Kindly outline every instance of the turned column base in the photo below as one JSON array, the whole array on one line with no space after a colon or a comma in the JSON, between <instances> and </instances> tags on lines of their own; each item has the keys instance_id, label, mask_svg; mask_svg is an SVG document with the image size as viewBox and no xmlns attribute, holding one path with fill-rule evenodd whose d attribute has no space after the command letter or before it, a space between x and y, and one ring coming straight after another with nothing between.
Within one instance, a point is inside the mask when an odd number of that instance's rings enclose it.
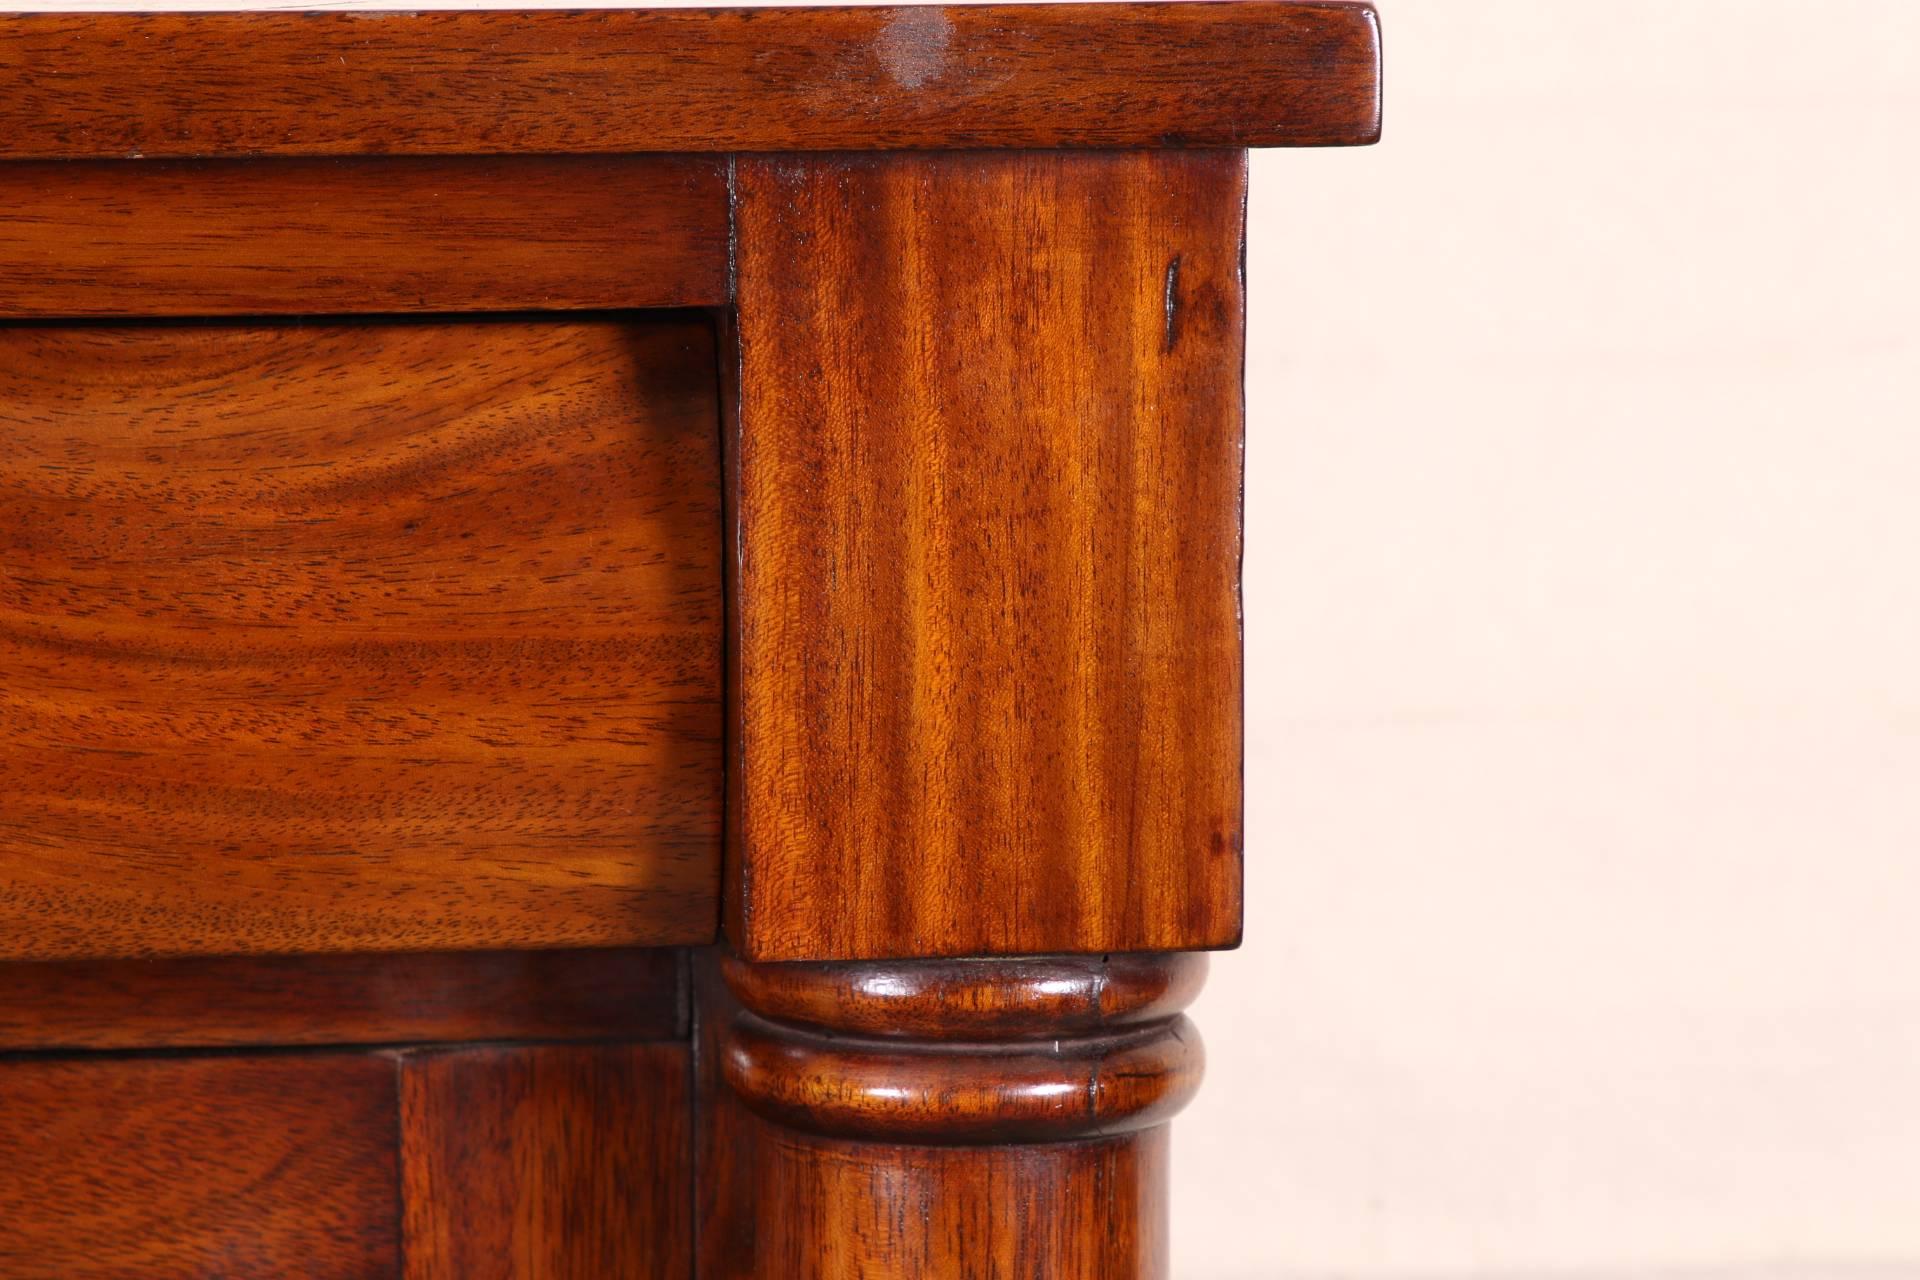
<instances>
[{"instance_id":1,"label":"turned column base","mask_svg":"<svg viewBox=\"0 0 1920 1280\"><path fill-rule=\"evenodd\" d=\"M1186 954L756 965L728 959L722 971L741 1008L722 1041L722 1073L734 1096L763 1121L754 1176L754 1274L791 1280L866 1277L1157 1280L1167 1274L1167 1121L1191 1098L1202 1076L1204 1056L1197 1033L1181 1012L1205 980L1205 956Z\"/></svg>"}]
</instances>

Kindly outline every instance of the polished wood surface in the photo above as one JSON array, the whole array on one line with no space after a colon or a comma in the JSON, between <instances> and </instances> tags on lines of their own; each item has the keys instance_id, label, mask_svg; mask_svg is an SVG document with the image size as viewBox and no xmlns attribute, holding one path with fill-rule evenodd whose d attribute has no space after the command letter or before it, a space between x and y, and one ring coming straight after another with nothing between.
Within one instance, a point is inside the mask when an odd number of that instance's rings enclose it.
<instances>
[{"instance_id":1,"label":"polished wood surface","mask_svg":"<svg viewBox=\"0 0 1920 1280\"><path fill-rule=\"evenodd\" d=\"M0 29L0 157L95 158L261 155L751 151L839 149L1346 145L1379 135L1379 32L1371 5L1250 0L1227 4L1159 3L544 12L97 14L12 14Z\"/></svg>"},{"instance_id":2,"label":"polished wood surface","mask_svg":"<svg viewBox=\"0 0 1920 1280\"><path fill-rule=\"evenodd\" d=\"M689 1055L685 1044L462 1049L410 1056L403 1081L406 1227L404 1280L684 1280L691 1270L691 1228Z\"/></svg>"},{"instance_id":3,"label":"polished wood surface","mask_svg":"<svg viewBox=\"0 0 1920 1280\"><path fill-rule=\"evenodd\" d=\"M695 1250L697 1280L756 1280L767 1272L756 1270L759 1227L764 1215L777 1207L756 1200L755 1178L770 1125L749 1111L724 1080L725 1046L741 1007L723 978L723 949L715 946L690 953L694 1111Z\"/></svg>"},{"instance_id":4,"label":"polished wood surface","mask_svg":"<svg viewBox=\"0 0 1920 1280\"><path fill-rule=\"evenodd\" d=\"M1032 1042L998 1053L990 1061L975 1053L940 1055L912 1045L809 1034L748 1016L735 1026L725 1065L727 1082L753 1111L777 1123L867 1141L958 1144L1046 1142L1081 1136L1121 1133L1162 1123L1184 1108L1199 1085L1202 1062L1196 1033L1184 1020L1123 1035Z\"/></svg>"},{"instance_id":5,"label":"polished wood surface","mask_svg":"<svg viewBox=\"0 0 1920 1280\"><path fill-rule=\"evenodd\" d=\"M0 165L0 317L225 315L705 306L727 300L727 179L721 158L650 156L578 157L522 156L473 159L44 163ZM0 25L0 49L6 48L10 26Z\"/></svg>"},{"instance_id":6,"label":"polished wood surface","mask_svg":"<svg viewBox=\"0 0 1920 1280\"><path fill-rule=\"evenodd\" d=\"M443 1050L63 1058L31 1056L0 1061L0 1275L10 1280L210 1280L219 1277L299 1276L306 1280L586 1280L688 1276L691 1266L689 1047L681 1043L468 1047Z\"/></svg>"},{"instance_id":7,"label":"polished wood surface","mask_svg":"<svg viewBox=\"0 0 1920 1280\"><path fill-rule=\"evenodd\" d=\"M378 1055L321 1054L265 1057L34 1059L0 1061L0 1275L10 1280L183 1280L190 1278L296 1276L309 1280L366 1280L397 1275L400 1254L397 1082L394 1061Z\"/></svg>"},{"instance_id":8,"label":"polished wood surface","mask_svg":"<svg viewBox=\"0 0 1920 1280\"><path fill-rule=\"evenodd\" d=\"M998 960L917 961L900 964L805 963L749 964L732 959L723 965L724 977L746 1005L763 1017L805 1028L825 1028L862 1037L979 1041L1018 1037L1106 1032L1170 1018L1192 1001L1205 981L1209 961L1203 952L1066 956L1029 956Z\"/></svg>"},{"instance_id":9,"label":"polished wood surface","mask_svg":"<svg viewBox=\"0 0 1920 1280\"><path fill-rule=\"evenodd\" d=\"M728 938L747 959L776 960L1207 948L1233 944L1240 933L1240 538L1243 156L1218 153L740 158L736 178L740 392L729 429L735 721Z\"/></svg>"},{"instance_id":10,"label":"polished wood surface","mask_svg":"<svg viewBox=\"0 0 1920 1280\"><path fill-rule=\"evenodd\" d=\"M17 958L638 945L707 941L715 930L721 779L719 512L713 343L705 320L584 318L483 322L0 328L0 752L0 957Z\"/></svg>"},{"instance_id":11,"label":"polished wood surface","mask_svg":"<svg viewBox=\"0 0 1920 1280\"><path fill-rule=\"evenodd\" d=\"M703 1275L722 1277L1099 1277L1103 1280L1159 1280L1167 1274L1166 1122L1193 1094L1203 1068L1200 1043L1181 1010L1204 979L1204 956L1128 956L762 965L708 958L696 979L698 1054L718 1054L720 1083L702 1075Z\"/></svg>"},{"instance_id":12,"label":"polished wood surface","mask_svg":"<svg viewBox=\"0 0 1920 1280\"><path fill-rule=\"evenodd\" d=\"M1168 1138L1165 1126L1122 1138L1013 1147L937 1148L812 1140L771 1128L760 1146L754 1186L762 1210L757 1230L756 1280L1072 1280L1168 1280L1170 1269L1167 1223Z\"/></svg>"},{"instance_id":13,"label":"polished wood surface","mask_svg":"<svg viewBox=\"0 0 1920 1280\"><path fill-rule=\"evenodd\" d=\"M787 1128L842 1138L941 1144L1033 1143L1126 1132L1164 1123L1191 1099L1205 1066L1198 1033L1180 1011L1204 981L1204 956L1144 955L1124 958L1031 958L1008 961L880 961L864 963L765 966L729 961L722 971L741 1008L722 1047L724 1079L748 1109ZM1104 972L1123 977L1109 1005ZM837 1002L848 1011L843 1019L831 1014Z\"/></svg>"},{"instance_id":14,"label":"polished wood surface","mask_svg":"<svg viewBox=\"0 0 1920 1280\"><path fill-rule=\"evenodd\" d=\"M1239 576L1245 146L1364 144L1379 135L1379 25L1366 3L1220 3L414 13L36 13L0 21L0 1276L800 1280L1165 1280L1168 1125L1204 1070L1187 1006L1215 949L1239 940L1241 892Z\"/></svg>"},{"instance_id":15,"label":"polished wood surface","mask_svg":"<svg viewBox=\"0 0 1920 1280\"><path fill-rule=\"evenodd\" d=\"M0 1051L175 1049L210 1047L410 1044L471 1041L537 1041L680 1038L687 1034L684 955L669 949L397 954L393 953L0 963Z\"/></svg>"}]
</instances>

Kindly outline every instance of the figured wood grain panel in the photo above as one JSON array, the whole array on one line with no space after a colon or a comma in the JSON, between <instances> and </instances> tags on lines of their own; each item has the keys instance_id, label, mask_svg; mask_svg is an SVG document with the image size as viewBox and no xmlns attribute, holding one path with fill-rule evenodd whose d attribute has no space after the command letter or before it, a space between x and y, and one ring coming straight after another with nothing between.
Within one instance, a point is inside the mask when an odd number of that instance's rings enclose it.
<instances>
[{"instance_id":1,"label":"figured wood grain panel","mask_svg":"<svg viewBox=\"0 0 1920 1280\"><path fill-rule=\"evenodd\" d=\"M517 156L476 159L37 163L0 166L0 317L220 315L662 307L720 304L728 297L725 163L717 158L650 156L584 157ZM15 28L0 26L0 49Z\"/></svg>"},{"instance_id":2,"label":"figured wood grain panel","mask_svg":"<svg viewBox=\"0 0 1920 1280\"><path fill-rule=\"evenodd\" d=\"M0 811L0 957L38 958L643 945L704 941L714 935L719 833L720 635L718 472L712 342L704 320L575 319L262 326L0 327Z\"/></svg>"},{"instance_id":3,"label":"figured wood grain panel","mask_svg":"<svg viewBox=\"0 0 1920 1280\"><path fill-rule=\"evenodd\" d=\"M729 938L745 958L767 960L1189 949L1233 944L1240 925L1240 542L1243 154L1185 153L741 157L736 180L740 392L730 436L734 649Z\"/></svg>"},{"instance_id":4,"label":"figured wood grain panel","mask_svg":"<svg viewBox=\"0 0 1920 1280\"><path fill-rule=\"evenodd\" d=\"M95 158L249 155L746 151L988 147L1114 147L1328 145L1372 142L1379 133L1379 32L1372 6L1363 3L1238 2L514 12L22 14L0 26L0 157Z\"/></svg>"},{"instance_id":5,"label":"figured wood grain panel","mask_svg":"<svg viewBox=\"0 0 1920 1280\"><path fill-rule=\"evenodd\" d=\"M574 951L344 954L316 956L192 957L162 960L95 960L0 964L0 1051L73 1049L171 1049L220 1046L369 1045L472 1041L678 1038L687 1032L682 953L667 949Z\"/></svg>"},{"instance_id":6,"label":"figured wood grain panel","mask_svg":"<svg viewBox=\"0 0 1920 1280\"><path fill-rule=\"evenodd\" d=\"M684 1279L692 1270L692 1210L689 1051L685 1044L465 1049L408 1056L402 1081L406 1280L570 1280L602 1277Z\"/></svg>"},{"instance_id":7,"label":"figured wood grain panel","mask_svg":"<svg viewBox=\"0 0 1920 1280\"><path fill-rule=\"evenodd\" d=\"M0 1274L11 1280L188 1280L233 1276L299 1276L309 1280L360 1280L396 1276L399 1268L398 1105L395 1064L386 1056L329 1054L304 1056L125 1059L18 1059L0 1062Z\"/></svg>"}]
</instances>

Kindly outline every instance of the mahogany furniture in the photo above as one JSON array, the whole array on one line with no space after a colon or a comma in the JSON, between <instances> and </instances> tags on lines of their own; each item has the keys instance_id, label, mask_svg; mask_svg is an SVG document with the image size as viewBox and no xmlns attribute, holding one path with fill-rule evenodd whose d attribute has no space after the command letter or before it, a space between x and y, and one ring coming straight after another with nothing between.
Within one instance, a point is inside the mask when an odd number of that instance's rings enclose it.
<instances>
[{"instance_id":1,"label":"mahogany furniture","mask_svg":"<svg viewBox=\"0 0 1920 1280\"><path fill-rule=\"evenodd\" d=\"M1169 1120L1199 1084L1201 1043L1181 1011L1241 922L1239 557L1245 147L1365 144L1378 136L1378 30L1364 3L1216 3L692 11L0 16L0 1278L1164 1277Z\"/></svg>"}]
</instances>

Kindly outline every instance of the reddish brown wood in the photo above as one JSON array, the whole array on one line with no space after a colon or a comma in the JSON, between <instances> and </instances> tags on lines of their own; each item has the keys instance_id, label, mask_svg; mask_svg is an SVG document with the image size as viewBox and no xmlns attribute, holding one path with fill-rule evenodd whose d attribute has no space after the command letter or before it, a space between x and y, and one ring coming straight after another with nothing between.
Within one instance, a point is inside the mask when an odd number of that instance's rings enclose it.
<instances>
[{"instance_id":1,"label":"reddish brown wood","mask_svg":"<svg viewBox=\"0 0 1920 1280\"><path fill-rule=\"evenodd\" d=\"M1164 1126L1120 1138L1005 1148L930 1148L808 1139L770 1127L760 1145L755 1180L758 1215L756 1275L791 1280L921 1280L930 1276L965 1280L1164 1280L1170 1273L1167 1225L1168 1139Z\"/></svg>"},{"instance_id":2,"label":"reddish brown wood","mask_svg":"<svg viewBox=\"0 0 1920 1280\"><path fill-rule=\"evenodd\" d=\"M508 1280L611 1276L683 1280L690 1270L689 1053L684 1043L472 1048L421 1053L322 1053L261 1056L24 1058L0 1063L0 1270L10 1280L240 1276Z\"/></svg>"},{"instance_id":3,"label":"reddish brown wood","mask_svg":"<svg viewBox=\"0 0 1920 1280\"><path fill-rule=\"evenodd\" d=\"M396 1077L393 1062L385 1056L328 1054L304 1056L62 1060L26 1059L0 1062L0 1274L11 1280L170 1280L217 1276L298 1276L315 1280L359 1280L397 1275L399 1259Z\"/></svg>"},{"instance_id":4,"label":"reddish brown wood","mask_svg":"<svg viewBox=\"0 0 1920 1280\"><path fill-rule=\"evenodd\" d=\"M753 960L1207 948L1235 943L1240 927L1240 660L1238 606L1244 157L1220 153L741 158L736 177L740 390L731 443L735 735L729 939Z\"/></svg>"},{"instance_id":5,"label":"reddish brown wood","mask_svg":"<svg viewBox=\"0 0 1920 1280\"><path fill-rule=\"evenodd\" d=\"M1233 943L1240 915L1238 579L1243 146L1366 143L1378 135L1379 31L1367 4L1237 3L689 11L16 15L0 23L0 320L0 356L0 962L1 1023L0 1100L0 1276L827 1277L1164 1277L1166 1126L1202 1069L1185 1005L1205 962L1169 951ZM691 1028L665 954L461 955L466 949L704 943L716 935L723 730L730 743L727 906L741 1009L707 956ZM636 318L631 307L716 307L722 374L705 317ZM394 1045L242 1057L241 1045ZM472 1037L577 1041L409 1049ZM56 1061L77 1047L164 1051Z\"/></svg>"},{"instance_id":6,"label":"reddish brown wood","mask_svg":"<svg viewBox=\"0 0 1920 1280\"><path fill-rule=\"evenodd\" d=\"M719 1277L1060 1277L1136 1280L1167 1275L1165 1122L1190 1096L1202 1070L1199 1041L1179 1009L1197 990L1205 961L1185 956L1126 956L1104 961L1066 957L994 961L893 961L827 965L725 965L728 985L742 1004L718 1048L729 1093L704 1093L706 1222L745 1225L744 1238L724 1242L709 1228L702 1260ZM701 1019L728 1012L728 1001L704 986ZM828 1020L837 1002L848 1011L843 1023Z\"/></svg>"},{"instance_id":7,"label":"reddish brown wood","mask_svg":"<svg viewBox=\"0 0 1920 1280\"><path fill-rule=\"evenodd\" d=\"M487 1040L584 1040L673 1038L687 1033L682 953L658 949L521 952L233 957L0 964L0 1051L74 1049L140 1049L272 1045L406 1044Z\"/></svg>"},{"instance_id":8,"label":"reddish brown wood","mask_svg":"<svg viewBox=\"0 0 1920 1280\"><path fill-rule=\"evenodd\" d=\"M0 957L41 959L180 954L547 947L705 942L715 933L720 791L719 467L711 335L705 322L590 319L279 326L0 327L0 753Z\"/></svg>"},{"instance_id":9,"label":"reddish brown wood","mask_svg":"<svg viewBox=\"0 0 1920 1280\"><path fill-rule=\"evenodd\" d=\"M726 1039L740 1008L723 978L721 949L708 948L691 953L694 1078L694 1181L696 1189L696 1277L700 1280L754 1280L768 1273L755 1271L759 1225L767 1206L756 1201L755 1182L768 1125L748 1111L722 1078Z\"/></svg>"},{"instance_id":10,"label":"reddish brown wood","mask_svg":"<svg viewBox=\"0 0 1920 1280\"><path fill-rule=\"evenodd\" d=\"M865 1037L978 1040L1107 1032L1167 1019L1188 1005L1203 985L1209 962L1203 952L1090 956L1034 956L988 961L915 962L901 965L826 963L748 964L734 960L725 965L726 980L741 992L746 1004L767 1018L801 1027L828 1028Z\"/></svg>"},{"instance_id":11,"label":"reddish brown wood","mask_svg":"<svg viewBox=\"0 0 1920 1280\"><path fill-rule=\"evenodd\" d=\"M1142 955L1111 961L1042 958L1010 961L916 961L767 966L730 962L724 975L745 1010L735 1018L723 1051L724 1079L749 1109L786 1127L828 1136L914 1143L1033 1143L1126 1132L1162 1124L1190 1100L1205 1064L1198 1036L1180 1012L1204 979L1204 957ZM1110 1008L1103 998L1115 970L1122 978Z\"/></svg>"},{"instance_id":12,"label":"reddish brown wood","mask_svg":"<svg viewBox=\"0 0 1920 1280\"><path fill-rule=\"evenodd\" d=\"M112 14L15 14L0 31L0 156L45 158L275 154L840 150L911 148L1339 145L1374 141L1378 134L1379 25L1369 4L1252 1L1217 4L1156 3L567 12Z\"/></svg>"},{"instance_id":13,"label":"reddish brown wood","mask_svg":"<svg viewBox=\"0 0 1920 1280\"><path fill-rule=\"evenodd\" d=\"M594 1278L684 1280L692 1268L688 1050L685 1045L477 1048L411 1056L404 1070L402 1111L405 1136L405 1280L568 1280Z\"/></svg>"},{"instance_id":14,"label":"reddish brown wood","mask_svg":"<svg viewBox=\"0 0 1920 1280\"><path fill-rule=\"evenodd\" d=\"M587 157L516 156L486 159L36 163L0 166L0 317L230 315L696 306L722 304L728 297L726 177L719 158L647 156ZM0 49L6 49L17 15L0 28Z\"/></svg>"}]
</instances>

